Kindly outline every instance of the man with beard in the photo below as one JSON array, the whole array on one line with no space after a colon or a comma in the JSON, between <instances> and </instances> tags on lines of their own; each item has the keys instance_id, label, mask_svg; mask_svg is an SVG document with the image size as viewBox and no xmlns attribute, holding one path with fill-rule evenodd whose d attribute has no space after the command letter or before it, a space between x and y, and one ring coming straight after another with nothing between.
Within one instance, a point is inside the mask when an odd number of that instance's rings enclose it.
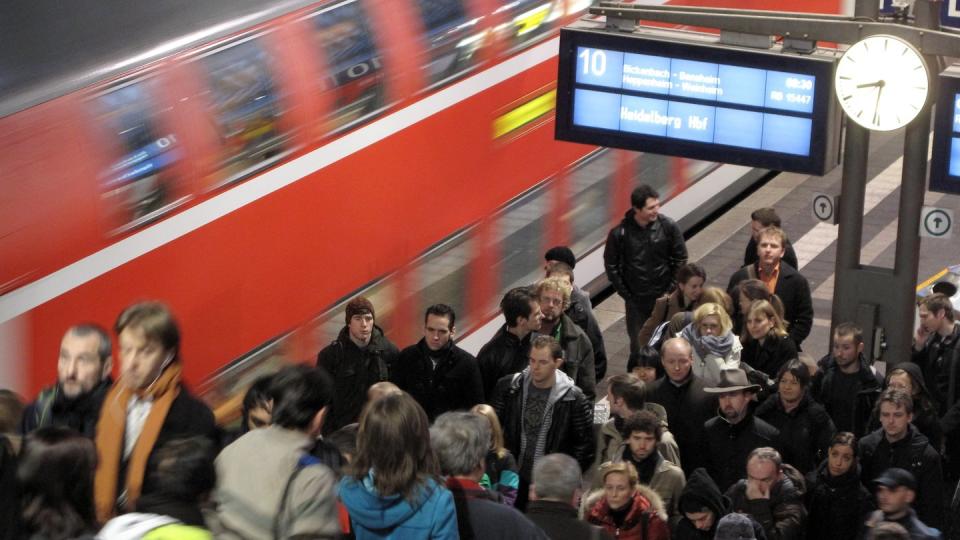
<instances>
[{"instance_id":1,"label":"man with beard","mask_svg":"<svg viewBox=\"0 0 960 540\"><path fill-rule=\"evenodd\" d=\"M819 370L814 379L811 389L811 396L822 404L833 421L837 432L848 431L860 437L867 433L873 405L880 390L881 382L872 369L863 354L864 345L862 330L852 323L840 323L834 330L832 342L832 353L819 361Z\"/></svg>"},{"instance_id":2,"label":"man with beard","mask_svg":"<svg viewBox=\"0 0 960 540\"><path fill-rule=\"evenodd\" d=\"M551 336L559 342L564 352L563 370L583 392L591 403L595 398L596 373L595 372L593 347L585 332L579 327L564 312L569 307L572 288L565 280L557 277L543 279L536 288L543 317L541 323L540 334Z\"/></svg>"}]
</instances>

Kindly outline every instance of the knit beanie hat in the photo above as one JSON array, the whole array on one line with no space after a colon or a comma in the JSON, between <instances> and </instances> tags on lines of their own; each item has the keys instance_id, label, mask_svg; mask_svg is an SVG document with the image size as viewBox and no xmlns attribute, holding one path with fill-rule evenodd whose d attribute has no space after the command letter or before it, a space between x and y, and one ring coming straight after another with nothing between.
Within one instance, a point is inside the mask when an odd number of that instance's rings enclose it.
<instances>
[{"instance_id":1,"label":"knit beanie hat","mask_svg":"<svg viewBox=\"0 0 960 540\"><path fill-rule=\"evenodd\" d=\"M751 520L747 515L738 513L732 513L725 516L719 521L714 539L717 540L756 540L753 524Z\"/></svg>"},{"instance_id":2,"label":"knit beanie hat","mask_svg":"<svg viewBox=\"0 0 960 540\"><path fill-rule=\"evenodd\" d=\"M346 324L349 325L350 321L354 315L362 315L368 313L376 318L373 304L365 297L359 296L346 303L345 316Z\"/></svg>"},{"instance_id":3,"label":"knit beanie hat","mask_svg":"<svg viewBox=\"0 0 960 540\"><path fill-rule=\"evenodd\" d=\"M551 248L545 253L544 257L546 261L557 261L565 263L572 269L574 269L576 265L576 257L570 248L566 246L556 246Z\"/></svg>"}]
</instances>

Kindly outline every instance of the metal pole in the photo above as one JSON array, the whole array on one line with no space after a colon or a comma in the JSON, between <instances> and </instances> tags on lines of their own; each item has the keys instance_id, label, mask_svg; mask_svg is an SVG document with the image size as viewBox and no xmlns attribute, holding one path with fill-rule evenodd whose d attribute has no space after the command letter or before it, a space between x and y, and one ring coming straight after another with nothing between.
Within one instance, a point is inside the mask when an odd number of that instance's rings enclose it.
<instances>
[{"instance_id":1,"label":"metal pole","mask_svg":"<svg viewBox=\"0 0 960 540\"><path fill-rule=\"evenodd\" d=\"M840 291L856 289L857 271L860 267L860 262L863 218L862 213L864 207L870 134L869 130L853 122L846 121L841 188L838 212L838 237L836 247L835 277L832 316L833 326L842 322L851 322L855 320L858 301L856 295L840 294Z\"/></svg>"}]
</instances>

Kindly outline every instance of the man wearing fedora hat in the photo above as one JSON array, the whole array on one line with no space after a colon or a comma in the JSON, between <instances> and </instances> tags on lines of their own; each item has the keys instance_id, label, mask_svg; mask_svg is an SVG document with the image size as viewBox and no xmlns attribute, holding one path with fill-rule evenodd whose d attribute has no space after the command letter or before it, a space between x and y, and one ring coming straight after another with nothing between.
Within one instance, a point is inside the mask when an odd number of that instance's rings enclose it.
<instances>
[{"instance_id":1,"label":"man wearing fedora hat","mask_svg":"<svg viewBox=\"0 0 960 540\"><path fill-rule=\"evenodd\" d=\"M762 387L749 381L743 369L729 369L720 371L720 379L717 386L704 388L705 392L718 395L719 408L718 415L704 423L704 439L705 445L702 454L705 458L707 471L716 482L721 491L725 491L740 479L741 473L745 470L748 456L756 447L776 447L780 432L765 421L754 417L749 407L750 402Z\"/></svg>"}]
</instances>

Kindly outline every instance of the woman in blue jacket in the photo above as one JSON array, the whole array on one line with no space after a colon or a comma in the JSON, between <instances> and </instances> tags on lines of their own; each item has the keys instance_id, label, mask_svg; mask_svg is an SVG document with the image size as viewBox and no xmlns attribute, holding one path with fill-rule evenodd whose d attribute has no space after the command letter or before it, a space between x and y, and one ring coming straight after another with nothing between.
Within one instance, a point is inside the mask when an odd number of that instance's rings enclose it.
<instances>
[{"instance_id":1,"label":"woman in blue jacket","mask_svg":"<svg viewBox=\"0 0 960 540\"><path fill-rule=\"evenodd\" d=\"M357 455L339 486L339 497L349 513L351 524L357 540L376 539L446 540L459 538L454 504L452 494L438 481L439 471L430 443L428 418L422 408L406 392L381 398L369 404L361 416L357 442Z\"/></svg>"}]
</instances>

